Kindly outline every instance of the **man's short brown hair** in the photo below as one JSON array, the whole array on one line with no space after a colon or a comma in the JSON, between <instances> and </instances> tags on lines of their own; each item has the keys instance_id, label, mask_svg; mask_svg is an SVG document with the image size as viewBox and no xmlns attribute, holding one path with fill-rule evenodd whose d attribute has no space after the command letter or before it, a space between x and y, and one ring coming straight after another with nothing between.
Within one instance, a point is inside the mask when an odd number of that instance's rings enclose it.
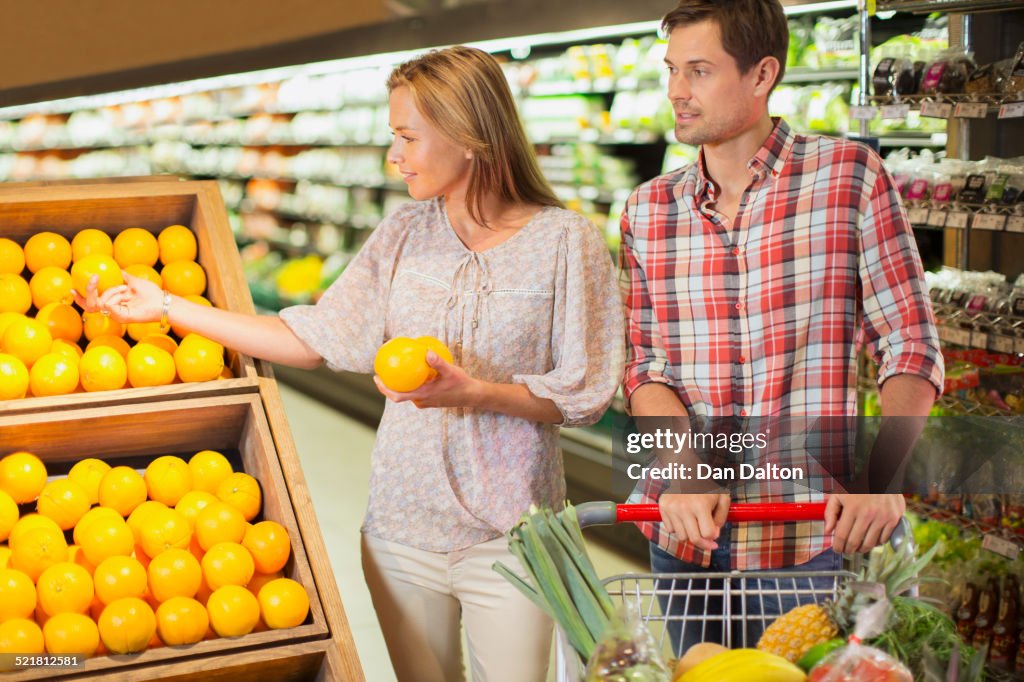
<instances>
[{"instance_id":1,"label":"man's short brown hair","mask_svg":"<svg viewBox=\"0 0 1024 682\"><path fill-rule=\"evenodd\" d=\"M778 0L679 0L677 7L668 13L662 20L662 28L666 35L678 26L692 24L710 20L716 22L719 28L723 48L736 62L741 73L746 73L766 56L775 57L779 62L779 72L773 87L781 81L785 71L789 42L788 23L781 4Z\"/></svg>"}]
</instances>

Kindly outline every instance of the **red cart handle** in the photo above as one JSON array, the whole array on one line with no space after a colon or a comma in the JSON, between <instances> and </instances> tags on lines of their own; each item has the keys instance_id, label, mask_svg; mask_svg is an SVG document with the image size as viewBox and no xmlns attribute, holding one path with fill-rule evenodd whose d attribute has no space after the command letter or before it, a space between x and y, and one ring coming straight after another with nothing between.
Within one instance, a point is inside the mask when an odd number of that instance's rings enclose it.
<instances>
[{"instance_id":1,"label":"red cart handle","mask_svg":"<svg viewBox=\"0 0 1024 682\"><path fill-rule=\"evenodd\" d=\"M816 503L740 503L730 505L728 516L729 522L775 522L798 521L822 521L825 516L826 502ZM662 520L658 504L616 504L614 523L650 521L656 522Z\"/></svg>"}]
</instances>

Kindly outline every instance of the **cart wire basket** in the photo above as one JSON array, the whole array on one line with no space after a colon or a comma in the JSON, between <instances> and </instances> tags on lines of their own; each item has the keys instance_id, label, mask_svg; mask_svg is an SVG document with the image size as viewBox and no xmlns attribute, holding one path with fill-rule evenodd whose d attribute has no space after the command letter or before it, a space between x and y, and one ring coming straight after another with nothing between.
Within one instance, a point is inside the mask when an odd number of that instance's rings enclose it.
<instances>
[{"instance_id":1,"label":"cart wire basket","mask_svg":"<svg viewBox=\"0 0 1024 682\"><path fill-rule=\"evenodd\" d=\"M615 575L601 580L615 603L631 602L651 633L665 659L680 657L683 652L672 646L675 639L680 650L684 641L715 642L728 648L753 647L763 631L779 615L799 604L821 604L835 597L845 582L856 577L854 570L832 571L744 571L659 574L653 573L635 573ZM824 519L825 503L752 503L731 505L728 518L730 522L820 520ZM610 502L589 502L576 507L581 527L627 522L661 520L657 504L625 505ZM556 636L556 679L560 682L579 682L584 672L564 633L560 629ZM894 547L906 539L912 541L908 522L904 518L889 539Z\"/></svg>"}]
</instances>

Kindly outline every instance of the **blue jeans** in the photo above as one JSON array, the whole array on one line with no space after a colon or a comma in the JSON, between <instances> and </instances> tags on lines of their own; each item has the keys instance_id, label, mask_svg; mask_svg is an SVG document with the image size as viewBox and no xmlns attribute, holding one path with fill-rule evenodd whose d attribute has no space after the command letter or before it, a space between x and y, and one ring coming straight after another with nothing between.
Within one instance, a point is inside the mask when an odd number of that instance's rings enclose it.
<instances>
[{"instance_id":1,"label":"blue jeans","mask_svg":"<svg viewBox=\"0 0 1024 682\"><path fill-rule=\"evenodd\" d=\"M729 581L730 597L727 614L722 592L726 587L721 579L702 578L689 581L656 580L655 585L673 650L678 656L694 644L701 642L727 643L722 624L729 623L731 647L753 647L769 623L777 616L803 604L823 601L831 597L837 583L833 577L758 579L748 579L738 571ZM680 560L652 543L650 549L652 572L658 574L688 573L730 573L730 526L726 523L717 542L720 547L712 552L711 565L707 568ZM842 556L829 549L804 564L771 570L772 574L798 572L823 571L832 572L842 570Z\"/></svg>"}]
</instances>

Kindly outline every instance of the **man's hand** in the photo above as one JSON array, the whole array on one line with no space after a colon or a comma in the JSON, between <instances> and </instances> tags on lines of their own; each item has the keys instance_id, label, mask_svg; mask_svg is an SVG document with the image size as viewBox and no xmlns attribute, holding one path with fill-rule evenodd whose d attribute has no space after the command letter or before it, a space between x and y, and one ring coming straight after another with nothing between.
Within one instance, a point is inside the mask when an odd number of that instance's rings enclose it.
<instances>
[{"instance_id":1,"label":"man's hand","mask_svg":"<svg viewBox=\"0 0 1024 682\"><path fill-rule=\"evenodd\" d=\"M722 493L695 494L663 493L659 499L659 507L661 512L663 528L681 541L688 541L697 547L709 551L719 548L715 540L719 537L721 528L726 521L730 504L730 495Z\"/></svg>"},{"instance_id":2,"label":"man's hand","mask_svg":"<svg viewBox=\"0 0 1024 682\"><path fill-rule=\"evenodd\" d=\"M889 540L891 534L904 514L906 502L901 494L833 494L828 499L825 515L825 535L833 534L833 549L841 554L864 553Z\"/></svg>"}]
</instances>

